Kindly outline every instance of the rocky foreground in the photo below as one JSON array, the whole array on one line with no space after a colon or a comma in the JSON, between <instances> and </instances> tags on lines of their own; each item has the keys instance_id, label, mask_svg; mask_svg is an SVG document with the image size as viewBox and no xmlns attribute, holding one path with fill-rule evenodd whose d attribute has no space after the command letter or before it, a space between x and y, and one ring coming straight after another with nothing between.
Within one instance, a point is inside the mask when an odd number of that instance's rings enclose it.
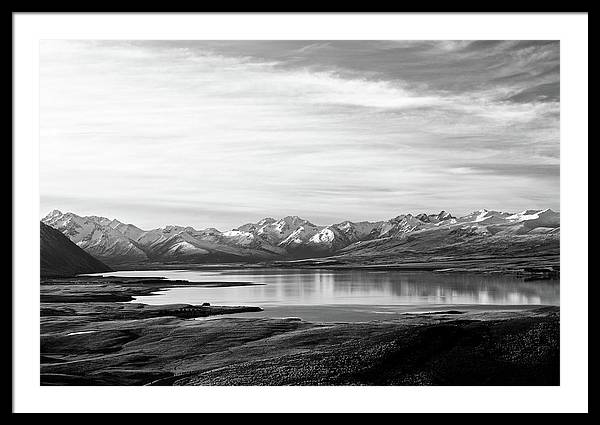
<instances>
[{"instance_id":1,"label":"rocky foreground","mask_svg":"<svg viewBox=\"0 0 600 425\"><path fill-rule=\"evenodd\" d=\"M257 311L257 307L232 307L175 305L159 306L117 302L131 300L134 295L149 294L159 288L183 283L152 279L80 278L45 280L41 286L41 385L559 385L559 310L556 306L510 311L448 311L425 314L411 314L395 320L358 323L311 323L297 319L245 318L227 316L196 320L201 317L248 311Z\"/></svg>"}]
</instances>

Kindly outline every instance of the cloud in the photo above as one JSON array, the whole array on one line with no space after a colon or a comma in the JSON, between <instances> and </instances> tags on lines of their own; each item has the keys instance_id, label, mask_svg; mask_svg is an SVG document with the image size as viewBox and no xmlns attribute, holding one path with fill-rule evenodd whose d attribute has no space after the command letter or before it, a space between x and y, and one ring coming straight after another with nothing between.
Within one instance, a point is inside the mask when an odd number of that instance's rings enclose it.
<instances>
[{"instance_id":1,"label":"cloud","mask_svg":"<svg viewBox=\"0 0 600 425\"><path fill-rule=\"evenodd\" d=\"M76 209L97 209L147 227L160 227L178 216L181 224L229 228L265 216L296 214L332 221L392 217L408 209L465 211L503 202L504 209L532 207L528 200L558 208L558 164L559 148L557 43L481 42L321 42L73 41L42 41L40 50L40 166L43 215L51 208L65 209L61 201ZM529 186L514 190L525 177Z\"/></svg>"}]
</instances>

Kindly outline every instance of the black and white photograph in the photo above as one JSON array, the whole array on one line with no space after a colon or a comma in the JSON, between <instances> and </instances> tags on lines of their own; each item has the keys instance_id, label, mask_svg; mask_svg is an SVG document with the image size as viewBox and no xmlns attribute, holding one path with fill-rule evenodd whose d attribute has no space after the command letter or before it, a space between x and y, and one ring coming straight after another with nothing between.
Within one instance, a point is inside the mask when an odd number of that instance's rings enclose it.
<instances>
[{"instance_id":1,"label":"black and white photograph","mask_svg":"<svg viewBox=\"0 0 600 425\"><path fill-rule=\"evenodd\" d=\"M39 274L39 313L39 369L32 371L42 391L126 387L188 387L290 387L408 389L431 387L472 388L529 387L558 389L570 379L561 367L563 335L561 299L577 284L561 274L561 236L569 239L576 219L561 217L566 187L561 185L563 154L573 140L561 137L563 45L560 39L544 37L416 38L327 38L306 36L301 38L201 37L40 36L36 41L37 109L34 218L39 226ZM583 226L587 261L587 207Z\"/></svg>"}]
</instances>

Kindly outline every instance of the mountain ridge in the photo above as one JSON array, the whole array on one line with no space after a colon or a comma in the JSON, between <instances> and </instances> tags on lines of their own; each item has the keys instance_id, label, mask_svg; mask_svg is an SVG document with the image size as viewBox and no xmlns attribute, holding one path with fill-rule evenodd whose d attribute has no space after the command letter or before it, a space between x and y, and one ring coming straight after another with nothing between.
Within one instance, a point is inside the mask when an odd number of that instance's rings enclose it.
<instances>
[{"instance_id":1,"label":"mountain ridge","mask_svg":"<svg viewBox=\"0 0 600 425\"><path fill-rule=\"evenodd\" d=\"M86 273L108 272L112 269L101 262L69 240L63 233L41 222L40 223L40 275L43 277L56 277L73 276L77 274Z\"/></svg>"},{"instance_id":2,"label":"mountain ridge","mask_svg":"<svg viewBox=\"0 0 600 425\"><path fill-rule=\"evenodd\" d=\"M518 244L526 239L533 245L550 240L558 243L560 232L560 213L549 209L531 209L515 213L481 209L461 217L456 217L444 210L436 214L401 214L388 220L352 222L348 220L324 226L314 224L308 220L292 215L278 219L267 217L255 223L247 223L231 230L222 232L214 228L198 229L188 226L169 225L162 228L143 230L133 224L126 224L118 220L99 216L79 216L71 212L52 211L41 221L61 232L77 245L93 256L108 264L158 262L182 263L201 262L255 262L325 256L365 252L365 247L371 247L370 255L375 256L400 241L424 239L418 249L424 252L437 246L431 241L436 240L442 235L444 244L472 244L482 237L491 245L484 249L491 250L494 243L510 244L511 240ZM457 253L462 247L456 246Z\"/></svg>"}]
</instances>

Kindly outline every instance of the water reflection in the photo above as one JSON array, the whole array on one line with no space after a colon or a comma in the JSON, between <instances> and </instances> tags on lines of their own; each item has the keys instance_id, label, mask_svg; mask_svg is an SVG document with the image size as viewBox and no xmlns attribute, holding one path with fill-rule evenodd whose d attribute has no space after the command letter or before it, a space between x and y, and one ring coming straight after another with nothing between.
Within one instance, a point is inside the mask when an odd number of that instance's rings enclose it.
<instances>
[{"instance_id":1,"label":"water reflection","mask_svg":"<svg viewBox=\"0 0 600 425\"><path fill-rule=\"evenodd\" d=\"M526 282L514 277L467 274L420 272L348 270L341 271L272 269L268 270L203 271L191 270L144 271L115 272L103 275L122 276L161 276L171 279L183 279L192 282L250 282L263 285L231 287L208 287L194 286L169 289L153 296L138 297L135 301L150 304L185 303L195 304L205 302L221 305L237 305L244 304L266 306L299 305L309 306L338 305L417 305L458 304L485 305L559 305L559 284L558 280Z\"/></svg>"}]
</instances>

